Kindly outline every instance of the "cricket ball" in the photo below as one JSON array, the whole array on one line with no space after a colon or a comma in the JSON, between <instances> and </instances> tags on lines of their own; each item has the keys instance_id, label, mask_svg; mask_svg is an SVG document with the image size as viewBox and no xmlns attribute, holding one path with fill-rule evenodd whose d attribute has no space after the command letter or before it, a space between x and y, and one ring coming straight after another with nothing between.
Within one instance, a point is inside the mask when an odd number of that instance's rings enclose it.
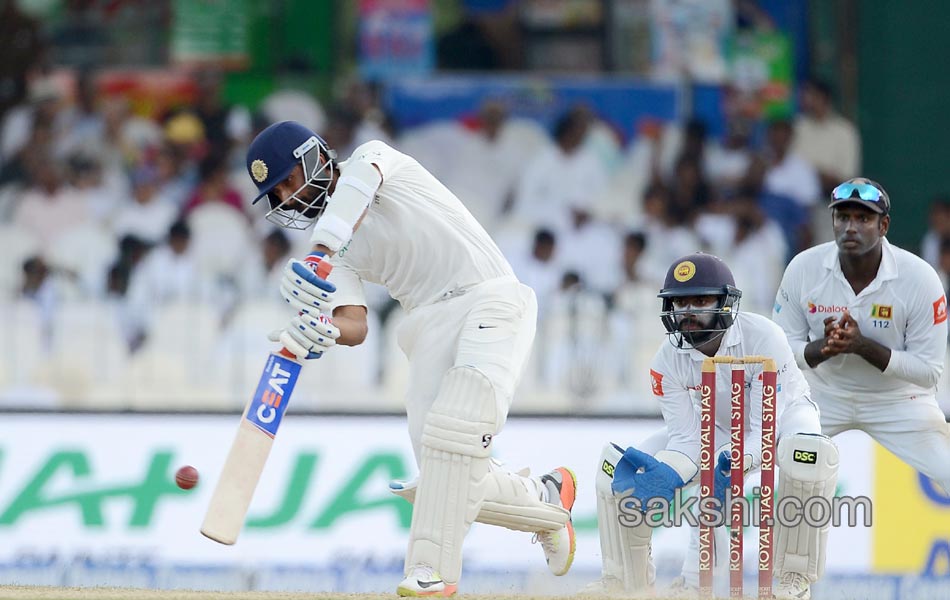
<instances>
[{"instance_id":1,"label":"cricket ball","mask_svg":"<svg viewBox=\"0 0 950 600\"><path fill-rule=\"evenodd\" d=\"M179 488L187 490L196 486L199 479L198 471L192 466L183 466L176 472L175 481Z\"/></svg>"}]
</instances>

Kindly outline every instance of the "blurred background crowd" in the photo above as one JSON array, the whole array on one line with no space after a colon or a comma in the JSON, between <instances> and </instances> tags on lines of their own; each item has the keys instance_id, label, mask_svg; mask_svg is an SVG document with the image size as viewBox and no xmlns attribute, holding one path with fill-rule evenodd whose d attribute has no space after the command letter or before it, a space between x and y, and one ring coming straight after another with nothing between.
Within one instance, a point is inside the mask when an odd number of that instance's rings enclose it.
<instances>
[{"instance_id":1,"label":"blurred background crowd","mask_svg":"<svg viewBox=\"0 0 950 600\"><path fill-rule=\"evenodd\" d=\"M716 253L729 263L743 292L740 309L769 315L783 269L794 253L832 238L826 202L833 185L858 174L878 179L896 204L891 240L927 259L947 282L950 260L950 187L931 172L934 157L910 150L889 159L877 144L888 136L914 137L900 126L872 128L889 96L862 94L856 59L876 55L847 30L859 17L856 2L655 0L435 0L139 2L80 0L0 2L0 291L0 406L161 410L240 409L252 391L270 345L265 334L289 318L276 284L287 258L308 252L308 232L274 229L250 201L256 192L243 164L246 147L260 129L277 120L295 119L319 132L343 159L365 140L381 139L415 158L457 194L502 248L520 278L538 293L539 327L534 354L512 412L655 414L647 372L664 334L656 294L673 259L697 250ZM404 313L382 288L369 285L371 333L364 347L335 349L305 371L304 378L334 391L329 399L304 382L297 389L297 410L399 411L407 371L392 334ZM888 12L884 2L868 2L865 11Z\"/></svg>"}]
</instances>

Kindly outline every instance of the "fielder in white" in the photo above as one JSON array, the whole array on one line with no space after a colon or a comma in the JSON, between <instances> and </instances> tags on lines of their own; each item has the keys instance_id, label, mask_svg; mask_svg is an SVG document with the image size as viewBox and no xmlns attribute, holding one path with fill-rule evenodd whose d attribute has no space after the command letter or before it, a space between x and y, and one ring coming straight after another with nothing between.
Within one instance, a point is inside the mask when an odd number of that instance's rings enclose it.
<instances>
[{"instance_id":1,"label":"fielder in white","mask_svg":"<svg viewBox=\"0 0 950 600\"><path fill-rule=\"evenodd\" d=\"M947 310L945 294L936 271L922 259L888 242L890 198L880 184L862 177L844 182L832 191L831 209L835 241L816 246L797 255L787 267L773 308L773 319L786 332L799 366L803 369L819 406L823 431L831 436L852 429L861 429L908 464L950 491L950 428L935 399L936 386L943 369L947 345Z\"/></svg>"},{"instance_id":2,"label":"fielder in white","mask_svg":"<svg viewBox=\"0 0 950 600\"><path fill-rule=\"evenodd\" d=\"M715 356L762 356L774 359L777 368L776 415L778 442L778 498L795 495L803 502L816 495L832 499L837 481L838 455L836 446L821 433L818 410L809 397L809 387L796 363L783 331L766 317L738 312L741 292L735 288L733 275L721 258L697 252L671 264L659 297L663 299L661 317L670 339L659 347L651 368L652 388L661 405L665 427L635 447L626 449L608 442L598 465L596 487L602 558L602 579L588 589L611 594L644 592L653 587L655 575L650 546L653 528L646 524L628 528L621 523L619 501L630 496L638 497L645 508L651 498L661 497L669 501L684 488L697 484L700 449L700 396L702 359ZM803 523L794 528L775 525L774 566L779 581L774 590L776 598L809 598L809 583L818 580L823 570L828 526L816 528ZM745 382L747 403L744 444L746 476L761 467L762 407L761 365L745 365ZM722 504L729 481L730 402L716 402L716 439L726 441L716 449L715 494ZM681 577L674 582L672 591L679 595L698 592L699 572L698 530L694 527ZM719 582L727 582L729 540L728 525L716 528L714 568ZM731 390L731 372L725 368L717 371L717 390ZM794 458L798 449L814 453L816 460L806 463Z\"/></svg>"},{"instance_id":3,"label":"fielder in white","mask_svg":"<svg viewBox=\"0 0 950 600\"><path fill-rule=\"evenodd\" d=\"M300 359L317 358L334 344L357 345L364 341L368 329L362 281L381 283L409 314L398 333L398 342L410 361L410 374L406 405L410 433L421 476L412 484L394 483L393 491L415 502L404 579L396 588L400 596L453 596L461 574L463 540L473 520L537 534L552 572L563 576L571 566L575 545L570 513L576 493L576 481L570 469L560 467L537 479L507 471L490 459L492 440L504 423L536 331L536 299L531 289L519 283L499 249L460 201L415 160L376 140L363 145L341 163L318 135L296 122L280 122L266 128L252 143L247 154L247 170L270 207L267 218L285 227L312 228L313 253L303 261L289 260L281 288L285 300L301 313L272 337Z\"/></svg>"}]
</instances>

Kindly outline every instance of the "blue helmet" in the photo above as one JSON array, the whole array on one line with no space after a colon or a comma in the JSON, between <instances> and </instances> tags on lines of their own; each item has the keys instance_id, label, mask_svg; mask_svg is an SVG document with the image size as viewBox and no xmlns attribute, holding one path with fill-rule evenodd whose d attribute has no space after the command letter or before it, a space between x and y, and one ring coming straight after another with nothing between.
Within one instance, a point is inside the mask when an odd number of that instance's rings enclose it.
<instances>
[{"instance_id":1,"label":"blue helmet","mask_svg":"<svg viewBox=\"0 0 950 600\"><path fill-rule=\"evenodd\" d=\"M284 121L270 125L258 134L249 146L246 159L248 174L257 186L258 194L252 204L267 196L270 208L266 215L267 219L283 227L306 230L322 213L325 208L327 194L336 172L335 152L329 148L323 139L307 127L292 121ZM282 201L273 191L278 184L287 179L298 164L302 167L304 176L303 184L288 198Z\"/></svg>"},{"instance_id":2,"label":"blue helmet","mask_svg":"<svg viewBox=\"0 0 950 600\"><path fill-rule=\"evenodd\" d=\"M699 252L683 257L674 262L668 271L663 288L657 296L663 300L661 318L666 330L678 347L682 347L685 341L694 347L722 335L734 322L742 292L736 288L734 278L728 266L717 256ZM695 307L677 308L674 304L675 298L685 298L699 296L717 296L716 304L706 307ZM683 330L682 326L688 315L699 323L699 328Z\"/></svg>"}]
</instances>

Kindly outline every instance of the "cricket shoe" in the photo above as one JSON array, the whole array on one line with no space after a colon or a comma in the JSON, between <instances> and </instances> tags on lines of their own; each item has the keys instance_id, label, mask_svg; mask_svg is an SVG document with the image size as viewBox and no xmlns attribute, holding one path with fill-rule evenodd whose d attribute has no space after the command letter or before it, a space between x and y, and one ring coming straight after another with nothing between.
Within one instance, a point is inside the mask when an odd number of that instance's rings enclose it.
<instances>
[{"instance_id":1,"label":"cricket shoe","mask_svg":"<svg viewBox=\"0 0 950 600\"><path fill-rule=\"evenodd\" d=\"M677 576L666 589L664 589L660 597L667 598L699 598L700 596L698 587L687 582L685 577L681 576Z\"/></svg>"},{"instance_id":2,"label":"cricket shoe","mask_svg":"<svg viewBox=\"0 0 950 600\"><path fill-rule=\"evenodd\" d=\"M778 585L773 590L775 600L809 600L811 597L809 580L805 575L795 572L786 572L781 575Z\"/></svg>"},{"instance_id":3,"label":"cricket shoe","mask_svg":"<svg viewBox=\"0 0 950 600\"><path fill-rule=\"evenodd\" d=\"M569 570L574 558L576 547L575 532L570 518L565 526L558 530L541 532L536 533L532 541L540 543L544 551L547 563L552 573L557 576L565 575ZM570 512L576 499L577 482L575 474L569 469L565 467L559 467L540 477L540 482L547 492L546 502L561 507Z\"/></svg>"},{"instance_id":4,"label":"cricket shoe","mask_svg":"<svg viewBox=\"0 0 950 600\"><path fill-rule=\"evenodd\" d=\"M419 564L411 567L407 575L397 588L397 594L402 597L450 597L455 596L457 589L457 584L447 584L433 567L425 564Z\"/></svg>"},{"instance_id":5,"label":"cricket shoe","mask_svg":"<svg viewBox=\"0 0 950 600\"><path fill-rule=\"evenodd\" d=\"M589 583L580 590L579 595L584 596L595 596L612 597L625 596L623 583L615 577L604 575L599 579Z\"/></svg>"}]
</instances>

